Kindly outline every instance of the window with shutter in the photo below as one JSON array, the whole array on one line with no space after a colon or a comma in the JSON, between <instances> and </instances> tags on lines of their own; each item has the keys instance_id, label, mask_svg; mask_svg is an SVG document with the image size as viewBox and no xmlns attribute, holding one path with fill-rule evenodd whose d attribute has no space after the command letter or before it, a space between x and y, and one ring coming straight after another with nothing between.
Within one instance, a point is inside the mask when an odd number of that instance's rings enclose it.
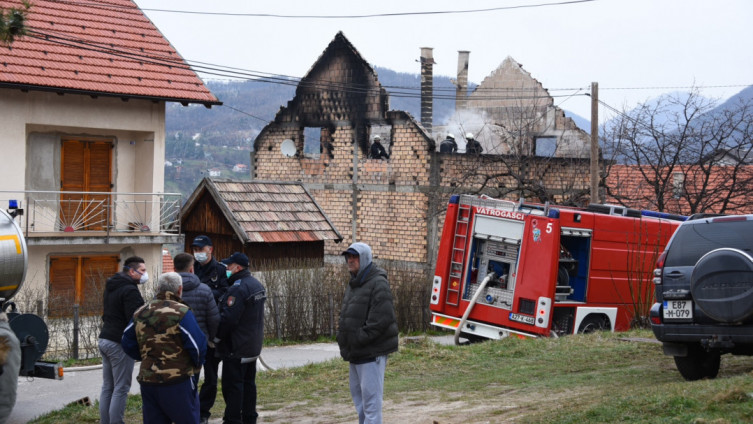
<instances>
[{"instance_id":1,"label":"window with shutter","mask_svg":"<svg viewBox=\"0 0 753 424\"><path fill-rule=\"evenodd\" d=\"M79 315L101 315L102 301L106 280L119 270L119 257L115 255L98 255L94 256L57 256L50 259L49 317L73 317L73 305L79 305Z\"/></svg>"},{"instance_id":2,"label":"window with shutter","mask_svg":"<svg viewBox=\"0 0 753 424\"><path fill-rule=\"evenodd\" d=\"M61 192L60 219L60 229L64 231L89 230L104 230L109 224L109 193L111 189L112 161L112 143L108 141L97 141L63 140L61 158ZM64 192L85 192L83 193L66 193Z\"/></svg>"}]
</instances>

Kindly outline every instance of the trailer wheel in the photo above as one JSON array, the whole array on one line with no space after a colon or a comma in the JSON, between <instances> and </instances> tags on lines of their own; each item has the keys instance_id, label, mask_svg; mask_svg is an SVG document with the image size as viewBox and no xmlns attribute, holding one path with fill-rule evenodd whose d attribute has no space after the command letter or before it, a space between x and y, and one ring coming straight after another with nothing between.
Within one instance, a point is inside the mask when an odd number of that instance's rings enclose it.
<instances>
[{"instance_id":1,"label":"trailer wheel","mask_svg":"<svg viewBox=\"0 0 753 424\"><path fill-rule=\"evenodd\" d=\"M604 315L596 314L590 314L583 320L578 330L578 333L585 334L594 333L592 332L607 330L611 329L609 318Z\"/></svg>"},{"instance_id":2,"label":"trailer wheel","mask_svg":"<svg viewBox=\"0 0 753 424\"><path fill-rule=\"evenodd\" d=\"M688 346L688 352L686 357L674 356L675 363L678 370L685 380L689 381L693 381L705 378L714 379L718 374L720 366L720 352L708 352L699 346L695 345L693 346Z\"/></svg>"}]
</instances>

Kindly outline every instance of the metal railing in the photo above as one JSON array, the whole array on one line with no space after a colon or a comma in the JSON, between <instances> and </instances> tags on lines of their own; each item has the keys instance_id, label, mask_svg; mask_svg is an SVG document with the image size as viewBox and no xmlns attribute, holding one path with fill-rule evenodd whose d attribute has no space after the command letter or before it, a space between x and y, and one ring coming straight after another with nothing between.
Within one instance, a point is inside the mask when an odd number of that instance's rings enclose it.
<instances>
[{"instance_id":1,"label":"metal railing","mask_svg":"<svg viewBox=\"0 0 753 424\"><path fill-rule=\"evenodd\" d=\"M16 221L28 237L67 233L74 235L112 235L118 233L140 233L144 235L167 234L180 234L180 221L181 193L136 193L114 192L50 191L0 191L0 207L7 208L11 201L16 201L18 207L24 209L23 215L17 217Z\"/></svg>"}]
</instances>

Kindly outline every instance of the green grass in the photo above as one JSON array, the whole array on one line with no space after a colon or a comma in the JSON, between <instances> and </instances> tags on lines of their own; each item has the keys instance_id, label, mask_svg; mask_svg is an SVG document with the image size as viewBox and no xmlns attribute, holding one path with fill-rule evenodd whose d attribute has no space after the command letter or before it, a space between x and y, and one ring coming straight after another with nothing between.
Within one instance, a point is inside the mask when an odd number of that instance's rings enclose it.
<instances>
[{"instance_id":1,"label":"green grass","mask_svg":"<svg viewBox=\"0 0 753 424\"><path fill-rule=\"evenodd\" d=\"M718 379L685 382L676 370L672 358L663 355L660 344L620 340L626 337L653 337L645 330L618 334L604 333L572 336L556 339L509 339L462 346L440 346L424 338L403 339L399 352L390 356L385 381L385 422L413 422L466 423L489 422L544 423L599 423L622 422L645 423L736 423L753 422L753 378L753 359L724 355ZM354 417L347 385L348 367L344 361L335 360L324 363L257 374L259 395L258 408L265 422L352 422ZM97 422L96 407L72 406L36 421L40 423L79 422ZM139 397L129 399L128 422L140 422ZM212 417L220 417L224 406L220 395ZM320 421L309 418L320 416Z\"/></svg>"}]
</instances>

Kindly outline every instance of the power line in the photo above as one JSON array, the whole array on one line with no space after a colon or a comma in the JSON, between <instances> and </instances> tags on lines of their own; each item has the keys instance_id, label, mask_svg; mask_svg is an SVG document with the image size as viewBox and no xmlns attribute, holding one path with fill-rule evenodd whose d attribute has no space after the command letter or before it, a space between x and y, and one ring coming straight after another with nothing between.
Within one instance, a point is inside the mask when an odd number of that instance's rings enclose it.
<instances>
[{"instance_id":1,"label":"power line","mask_svg":"<svg viewBox=\"0 0 753 424\"><path fill-rule=\"evenodd\" d=\"M266 13L248 13L214 12L145 8L140 9L144 11L213 16L248 17L275 18L310 19L357 19L414 16L480 13L520 9L536 8L554 6L561 6L598 1L599 0L573 0L566 1L510 6L503 6L490 8L455 10L404 12L343 15L298 15ZM81 6L92 6L118 8L129 8L131 7L105 4L97 2L86 2L58 0L59 3Z\"/></svg>"}]
</instances>

